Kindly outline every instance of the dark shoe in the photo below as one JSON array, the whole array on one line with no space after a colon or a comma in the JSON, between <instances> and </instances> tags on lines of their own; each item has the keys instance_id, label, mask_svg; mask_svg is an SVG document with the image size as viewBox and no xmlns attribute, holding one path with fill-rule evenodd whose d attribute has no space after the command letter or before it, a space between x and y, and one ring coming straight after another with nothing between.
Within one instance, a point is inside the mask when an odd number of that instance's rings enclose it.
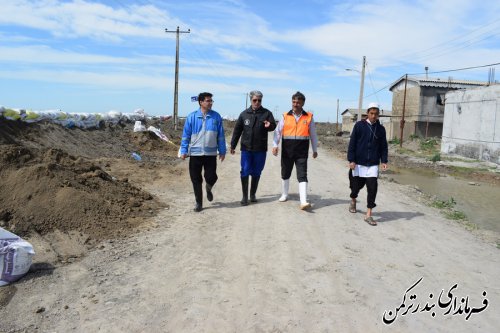
<instances>
[{"instance_id":1,"label":"dark shoe","mask_svg":"<svg viewBox=\"0 0 500 333\"><path fill-rule=\"evenodd\" d=\"M194 210L196 212L200 212L202 209L203 197L202 184L200 183L193 184L193 188L195 196L195 200L196 204Z\"/></svg>"},{"instance_id":2,"label":"dark shoe","mask_svg":"<svg viewBox=\"0 0 500 333\"><path fill-rule=\"evenodd\" d=\"M255 176L257 177L252 176L251 182L250 195L250 201L253 202L257 202L256 196L256 192L258 187L259 179L260 181L260 176Z\"/></svg>"},{"instance_id":3,"label":"dark shoe","mask_svg":"<svg viewBox=\"0 0 500 333\"><path fill-rule=\"evenodd\" d=\"M214 187L208 184L206 184L206 189L207 195L206 193L207 199L209 202L213 201L213 198L212 187Z\"/></svg>"},{"instance_id":4,"label":"dark shoe","mask_svg":"<svg viewBox=\"0 0 500 333\"><path fill-rule=\"evenodd\" d=\"M241 177L242 191L242 199L240 202L242 206L247 206L248 204L248 185L249 177L247 176L245 177Z\"/></svg>"}]
</instances>

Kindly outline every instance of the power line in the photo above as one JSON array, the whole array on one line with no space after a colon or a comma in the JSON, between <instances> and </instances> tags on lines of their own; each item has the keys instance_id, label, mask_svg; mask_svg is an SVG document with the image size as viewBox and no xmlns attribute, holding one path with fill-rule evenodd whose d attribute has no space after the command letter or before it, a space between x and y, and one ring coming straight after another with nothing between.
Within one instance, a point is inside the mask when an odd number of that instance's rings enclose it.
<instances>
[{"instance_id":1,"label":"power line","mask_svg":"<svg viewBox=\"0 0 500 333\"><path fill-rule=\"evenodd\" d=\"M373 82L369 68L367 68L368 72L369 80L370 78L370 83L372 87L373 91L375 91L375 86L374 88ZM375 93L376 98L378 103L380 104L380 103L377 93Z\"/></svg>"},{"instance_id":2,"label":"power line","mask_svg":"<svg viewBox=\"0 0 500 333\"><path fill-rule=\"evenodd\" d=\"M461 42L459 45L455 45L448 48L442 49L444 50L434 52L427 55L422 56L418 57L418 55L416 60L413 61L421 61L438 58L450 53L459 51L460 50L469 47L474 44L476 44L500 34L500 33L495 33L480 39L476 40L472 39ZM497 31L495 28L494 30L488 31L488 33L492 31ZM476 38L480 37L482 35L475 37Z\"/></svg>"},{"instance_id":3,"label":"power line","mask_svg":"<svg viewBox=\"0 0 500 333\"><path fill-rule=\"evenodd\" d=\"M500 63L492 63L494 64L483 65L470 67L455 69L440 71L430 72L426 74L434 74L452 72L466 70L480 68L489 67L493 66L500 65ZM410 75L423 75L427 73L413 73L411 74L407 74Z\"/></svg>"},{"instance_id":4,"label":"power line","mask_svg":"<svg viewBox=\"0 0 500 333\"><path fill-rule=\"evenodd\" d=\"M435 45L423 50L410 52L407 52L395 57L400 58L404 58L411 55L412 57L423 58L430 56L430 54L425 54L426 52L431 50L438 49L437 51L439 54L439 48L445 47L445 50L448 46L446 45L456 41L473 34L478 31L494 24L500 21L500 19L496 19L491 22L481 26L479 28L475 29L470 32L466 34L460 35L459 37L453 38L447 41L441 42ZM496 29L493 29L486 32L484 32L473 38L476 38L484 34L488 33L492 31L496 31ZM466 42L470 41L470 39L465 41ZM431 54L436 52L434 50ZM418 55L423 53L423 55ZM464 42L460 43L461 44Z\"/></svg>"},{"instance_id":5,"label":"power line","mask_svg":"<svg viewBox=\"0 0 500 333\"><path fill-rule=\"evenodd\" d=\"M431 74L435 74L451 72L466 70L480 68L489 67L493 66L500 65L500 63L494 63L492 64L484 65L468 67L456 69L446 70L442 71L438 71L426 73L418 73L404 74L407 75L418 75ZM378 90L370 94L364 96L364 98L366 98L375 95L385 89L389 87L394 83L392 82L391 82Z\"/></svg>"}]
</instances>

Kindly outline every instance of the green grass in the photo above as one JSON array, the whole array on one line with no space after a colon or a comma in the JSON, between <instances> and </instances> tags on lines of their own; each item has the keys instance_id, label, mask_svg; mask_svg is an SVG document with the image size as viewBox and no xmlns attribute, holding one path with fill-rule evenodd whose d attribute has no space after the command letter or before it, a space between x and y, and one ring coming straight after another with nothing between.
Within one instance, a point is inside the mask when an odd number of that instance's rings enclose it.
<instances>
[{"instance_id":1,"label":"green grass","mask_svg":"<svg viewBox=\"0 0 500 333\"><path fill-rule=\"evenodd\" d=\"M414 151L406 148L397 148L396 151L399 154L405 154L415 156L417 155Z\"/></svg>"},{"instance_id":2,"label":"green grass","mask_svg":"<svg viewBox=\"0 0 500 333\"><path fill-rule=\"evenodd\" d=\"M478 228L477 224L470 222L467 217L465 213L454 209L456 202L454 198L450 196L450 199L446 201L442 200L434 200L430 205L433 207L438 208L441 212L446 218L451 220L456 221L465 226L466 229L471 230L477 230Z\"/></svg>"},{"instance_id":3,"label":"green grass","mask_svg":"<svg viewBox=\"0 0 500 333\"><path fill-rule=\"evenodd\" d=\"M436 139L422 139L420 142L420 148L423 150L430 151L435 150L438 143Z\"/></svg>"},{"instance_id":4,"label":"green grass","mask_svg":"<svg viewBox=\"0 0 500 333\"><path fill-rule=\"evenodd\" d=\"M448 211L444 212L445 217L452 220L467 220L467 216L462 212L461 211L451 210L453 211Z\"/></svg>"},{"instance_id":5,"label":"green grass","mask_svg":"<svg viewBox=\"0 0 500 333\"><path fill-rule=\"evenodd\" d=\"M476 168L472 167L454 166L450 166L451 170L452 168L453 173L466 175L470 174L474 172L488 172L491 170L487 168Z\"/></svg>"},{"instance_id":6,"label":"green grass","mask_svg":"<svg viewBox=\"0 0 500 333\"><path fill-rule=\"evenodd\" d=\"M433 162L441 161L441 157L440 153L435 153L429 160Z\"/></svg>"},{"instance_id":7,"label":"green grass","mask_svg":"<svg viewBox=\"0 0 500 333\"><path fill-rule=\"evenodd\" d=\"M401 143L400 139L396 137L392 138L394 139L388 141L389 144L393 144L398 145Z\"/></svg>"},{"instance_id":8,"label":"green grass","mask_svg":"<svg viewBox=\"0 0 500 333\"><path fill-rule=\"evenodd\" d=\"M431 204L431 206L439 209L452 209L456 204L456 202L452 196L448 201L438 200L433 201Z\"/></svg>"}]
</instances>

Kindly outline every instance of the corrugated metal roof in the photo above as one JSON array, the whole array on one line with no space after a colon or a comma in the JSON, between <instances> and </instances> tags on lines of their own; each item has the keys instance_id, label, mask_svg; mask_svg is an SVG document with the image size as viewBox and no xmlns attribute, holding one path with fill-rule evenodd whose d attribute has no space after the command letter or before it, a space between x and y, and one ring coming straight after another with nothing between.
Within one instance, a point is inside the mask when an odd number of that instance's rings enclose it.
<instances>
[{"instance_id":1,"label":"corrugated metal roof","mask_svg":"<svg viewBox=\"0 0 500 333\"><path fill-rule=\"evenodd\" d=\"M421 86L430 87L454 88L458 89L461 88L474 87L487 86L489 82L483 81L457 80L452 79L430 78L422 78L408 77L408 81L414 82ZM391 91L397 85L405 79L404 76L393 83L389 89Z\"/></svg>"}]
</instances>

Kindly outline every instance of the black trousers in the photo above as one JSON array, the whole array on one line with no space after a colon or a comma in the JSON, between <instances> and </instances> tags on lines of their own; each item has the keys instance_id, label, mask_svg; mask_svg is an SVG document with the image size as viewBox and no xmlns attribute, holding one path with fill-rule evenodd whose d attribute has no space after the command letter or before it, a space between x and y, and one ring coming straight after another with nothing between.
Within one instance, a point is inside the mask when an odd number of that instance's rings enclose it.
<instances>
[{"instance_id":1,"label":"black trousers","mask_svg":"<svg viewBox=\"0 0 500 333\"><path fill-rule=\"evenodd\" d=\"M308 157L302 158L292 158L281 155L281 175L282 179L286 180L290 178L293 168L295 163L297 178L299 183L308 181L307 176L307 163Z\"/></svg>"},{"instance_id":2,"label":"black trousers","mask_svg":"<svg viewBox=\"0 0 500 333\"><path fill-rule=\"evenodd\" d=\"M349 180L351 192L349 197L355 199L358 197L359 192L366 184L367 190L367 208L372 208L376 207L375 201L378 189L378 184L377 177L372 177L364 178L366 177L353 176L352 169L349 169Z\"/></svg>"},{"instance_id":3,"label":"black trousers","mask_svg":"<svg viewBox=\"0 0 500 333\"><path fill-rule=\"evenodd\" d=\"M189 162L189 171L191 180L194 185L203 183L202 171L204 168L204 179L208 185L213 186L216 182L218 178L216 173L217 165L217 156L191 156Z\"/></svg>"}]
</instances>

